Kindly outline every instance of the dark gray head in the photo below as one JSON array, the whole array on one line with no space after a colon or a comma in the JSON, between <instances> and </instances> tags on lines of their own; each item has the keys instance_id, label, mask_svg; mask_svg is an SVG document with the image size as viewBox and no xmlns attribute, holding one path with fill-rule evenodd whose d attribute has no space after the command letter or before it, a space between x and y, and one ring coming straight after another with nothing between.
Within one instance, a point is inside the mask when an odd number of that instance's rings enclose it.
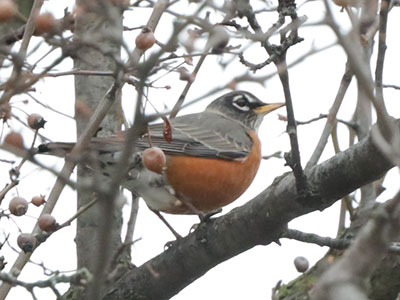
<instances>
[{"instance_id":1,"label":"dark gray head","mask_svg":"<svg viewBox=\"0 0 400 300\"><path fill-rule=\"evenodd\" d=\"M263 102L251 93L244 91L234 91L221 96L208 105L205 111L210 112L217 113L241 123L246 127L255 131L257 131L264 116L270 112L285 105L284 103L278 103L268 104Z\"/></svg>"}]
</instances>

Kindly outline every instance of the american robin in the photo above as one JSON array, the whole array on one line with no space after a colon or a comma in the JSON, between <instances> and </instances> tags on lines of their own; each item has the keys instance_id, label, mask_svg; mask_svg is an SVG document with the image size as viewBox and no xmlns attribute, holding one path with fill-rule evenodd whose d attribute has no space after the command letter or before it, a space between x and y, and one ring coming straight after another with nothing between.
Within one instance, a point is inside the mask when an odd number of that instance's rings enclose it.
<instances>
[{"instance_id":1,"label":"american robin","mask_svg":"<svg viewBox=\"0 0 400 300\"><path fill-rule=\"evenodd\" d=\"M140 195L151 209L173 214L195 214L199 212L206 213L222 207L237 199L248 187L254 179L261 161L261 145L257 133L259 127L264 116L270 112L283 106L283 103L266 104L250 93L243 91L234 91L217 98L202 112L180 116L170 120L172 131L172 139L168 142L163 135L163 123L149 125L149 132L136 141L135 146L139 152L149 147L149 133L152 146L161 148L166 156L166 164L161 174L150 171L141 163L136 163L129 172L126 180L122 186ZM107 166L115 164L117 160L116 153L122 149L124 142L123 134L107 138L94 138L88 147L98 151L100 160ZM72 148L73 144L61 143L50 143L39 146L39 153L48 152L52 154Z\"/></svg>"}]
</instances>

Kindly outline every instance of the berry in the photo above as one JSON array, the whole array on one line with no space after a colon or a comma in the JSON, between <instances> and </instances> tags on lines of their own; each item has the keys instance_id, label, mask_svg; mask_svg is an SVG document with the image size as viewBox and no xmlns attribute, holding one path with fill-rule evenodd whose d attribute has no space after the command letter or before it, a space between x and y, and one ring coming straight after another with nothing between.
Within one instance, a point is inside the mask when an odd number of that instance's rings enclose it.
<instances>
[{"instance_id":1,"label":"berry","mask_svg":"<svg viewBox=\"0 0 400 300\"><path fill-rule=\"evenodd\" d=\"M309 263L307 259L306 258L302 256L299 256L295 258L294 262L295 268L296 266L297 271L303 273L307 271L309 267Z\"/></svg>"},{"instance_id":2,"label":"berry","mask_svg":"<svg viewBox=\"0 0 400 300\"><path fill-rule=\"evenodd\" d=\"M23 140L22 136L18 133L14 132L10 132L5 138L3 143L17 148L23 149L24 148L23 144Z\"/></svg>"},{"instance_id":3,"label":"berry","mask_svg":"<svg viewBox=\"0 0 400 300\"><path fill-rule=\"evenodd\" d=\"M36 245L36 238L32 234L26 233L22 233L18 236L17 241L17 243L20 248L24 251L24 253L32 252L34 248Z\"/></svg>"},{"instance_id":4,"label":"berry","mask_svg":"<svg viewBox=\"0 0 400 300\"><path fill-rule=\"evenodd\" d=\"M46 122L42 116L36 113L34 113L29 115L27 120L29 127L35 130L37 130L44 127L44 126Z\"/></svg>"},{"instance_id":5,"label":"berry","mask_svg":"<svg viewBox=\"0 0 400 300\"><path fill-rule=\"evenodd\" d=\"M57 20L55 19L51 13L44 13L38 16L37 16L34 22L35 24L35 35L41 35L47 33L51 33L54 29L55 25L57 24Z\"/></svg>"},{"instance_id":6,"label":"berry","mask_svg":"<svg viewBox=\"0 0 400 300\"><path fill-rule=\"evenodd\" d=\"M56 230L58 225L55 218L52 215L48 214L44 214L40 216L38 220L38 224L40 229L46 232L51 232Z\"/></svg>"},{"instance_id":7,"label":"berry","mask_svg":"<svg viewBox=\"0 0 400 300\"><path fill-rule=\"evenodd\" d=\"M154 34L150 28L146 27L144 27L141 32L136 38L135 43L137 48L144 52L145 51L153 46L156 40Z\"/></svg>"},{"instance_id":8,"label":"berry","mask_svg":"<svg viewBox=\"0 0 400 300\"><path fill-rule=\"evenodd\" d=\"M13 198L12 198L9 204L9 209L12 215L19 216L25 215L28 209L28 203L24 198L20 197L15 197Z\"/></svg>"},{"instance_id":9,"label":"berry","mask_svg":"<svg viewBox=\"0 0 400 300\"><path fill-rule=\"evenodd\" d=\"M0 3L0 23L4 23L10 20L17 12L17 7L14 2L13 0L1 0Z\"/></svg>"},{"instance_id":10,"label":"berry","mask_svg":"<svg viewBox=\"0 0 400 300\"><path fill-rule=\"evenodd\" d=\"M45 197L42 195L38 196L34 196L31 201L32 204L38 207L44 204L45 202L46 204Z\"/></svg>"},{"instance_id":11,"label":"berry","mask_svg":"<svg viewBox=\"0 0 400 300\"><path fill-rule=\"evenodd\" d=\"M145 167L149 170L156 173L161 174L162 174L164 168L166 163L166 157L164 153L160 148L156 147L152 147L144 150L142 157L142 160Z\"/></svg>"}]
</instances>

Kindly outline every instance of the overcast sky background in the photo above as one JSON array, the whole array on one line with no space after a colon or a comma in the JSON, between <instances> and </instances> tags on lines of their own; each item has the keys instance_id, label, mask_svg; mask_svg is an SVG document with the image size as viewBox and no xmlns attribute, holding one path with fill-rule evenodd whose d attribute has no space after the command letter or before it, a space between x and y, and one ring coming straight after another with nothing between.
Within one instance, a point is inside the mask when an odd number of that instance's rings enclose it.
<instances>
[{"instance_id":1,"label":"overcast sky background","mask_svg":"<svg viewBox=\"0 0 400 300\"><path fill-rule=\"evenodd\" d=\"M298 276L293 264L294 258L299 255L307 257L312 266L328 249L282 239L282 245L258 246L219 265L175 296L174 300L193 299L270 299L271 290L279 279L286 283ZM345 54L338 45L321 53L312 56L290 70L290 83L296 118L302 122L328 112L336 94L346 61ZM133 263L140 265L163 251L165 243L174 239L169 231L141 201L135 234L135 238L142 239L133 246ZM44 245L35 250L32 260L39 263L43 262L47 268L61 271L74 270L76 262L74 238L76 229L75 224L54 234ZM45 79L36 84L35 97L54 108L73 116L74 99L73 76ZM218 86L228 83L234 75L242 74L245 69L237 60L224 71L217 63L222 58L208 56L187 97L189 101ZM48 122L41 133L53 141L76 141L74 120L51 112L30 101L27 105L20 103L14 105L28 112L40 112ZM339 202L324 211L312 213L292 221L288 227L327 236L335 237L337 228L339 207ZM286 124L277 118L277 112L286 116L286 110L282 109L267 116L261 127L259 135L262 142L264 156L279 151L289 151L289 140L285 132ZM257 176L249 190L236 201L223 209L223 213L243 204L271 184L274 178L289 170L283 159L273 158L262 162ZM398 72L400 47L398 36L400 21L399 8L394 8L389 17L387 40L388 47L384 77L384 84L399 84ZM22 180L18 187L19 195L29 200L35 195L42 194L48 195L55 180L49 173L27 164L22 171ZM320 48L335 41L335 36L327 26L302 27L298 34L306 40L290 49L288 55L289 63L313 47ZM170 85L170 90L150 90L150 99L161 109L165 104L171 109L186 83L179 80L177 72L158 81L157 86ZM318 140L325 121L321 120L310 125L298 127L299 141L303 165L307 162ZM264 87L254 83L240 84L238 88L252 92L266 102L284 102L282 86L275 76ZM73 215L76 209L76 197L71 189L66 187L54 211L54 216L61 223ZM301 6L298 15L307 15L309 24L321 20L324 11L322 1L314 1ZM186 235L193 224L198 222L198 218L191 216L174 216L166 215L167 219L180 234ZM356 85L354 80L338 115L341 119L350 120L356 103ZM125 25L133 27L145 24L150 14L151 9L136 9L125 14ZM30 206L27 216L14 219L23 232L30 232L41 209ZM64 8L73 6L74 1L54 0L45 2L43 11L52 11L56 17L62 17ZM166 41L170 34L173 18L165 13L154 35L161 41ZM398 91L386 89L385 94L388 111L395 117L399 117ZM384 185L387 189L379 199L386 200L396 192L398 177L397 171L392 170ZM44 277L40 267L30 264L25 267L20 280L35 281ZM17 250L16 241L18 230L13 221L1 218L1 227L5 234L10 233L10 242ZM267 57L259 46L255 45L244 54L253 63L263 62ZM132 87L126 87L123 92L123 100L126 106L126 115L130 118L135 96ZM33 134L25 129L15 120L10 120L10 127L24 134L26 147L30 144ZM0 253L6 257L8 271L18 254L5 245ZM23 288L17 287L12 289L7 299L29 299L29 295ZM201 111L214 98L209 98L183 110L180 114ZM266 30L276 21L276 13L269 13L260 21ZM8 175L9 165L0 163L0 179L3 185L9 181ZM343 125L338 125L342 149L347 148L348 134ZM345 29L348 24L346 13L340 13L340 8L334 7L338 21ZM45 156L41 160L59 169L62 165L62 160ZM198 6L182 1L176 7L182 11L189 12ZM133 48L137 31L124 34L125 41ZM35 290L39 299L54 298L52 292ZM329 143L321 161L334 155L333 146ZM72 69L72 61L68 60L59 66L59 71ZM262 75L274 72L276 67L271 65L256 73ZM6 196L3 208L8 206L8 201L18 193L15 189ZM33 53L29 61L34 61L45 52ZM25 121L25 114L14 108L14 113ZM244 44L242 40L232 39L230 45ZM125 206L125 220L129 219L129 207ZM211 11L211 20L219 20L218 15ZM12 99L27 100L27 96L22 95ZM8 154L0 152L2 158L13 158ZM225 54L222 59L227 61L231 56ZM3 81L7 71L0 74ZM376 60L375 53L372 60L373 66ZM39 43L40 37L33 40Z\"/></svg>"}]
</instances>

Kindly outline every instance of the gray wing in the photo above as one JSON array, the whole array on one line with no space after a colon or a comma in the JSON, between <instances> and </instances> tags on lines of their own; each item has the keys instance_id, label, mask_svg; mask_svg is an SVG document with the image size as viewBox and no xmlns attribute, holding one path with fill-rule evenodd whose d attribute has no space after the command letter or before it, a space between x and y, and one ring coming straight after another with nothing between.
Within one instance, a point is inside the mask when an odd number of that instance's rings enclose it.
<instances>
[{"instance_id":1,"label":"gray wing","mask_svg":"<svg viewBox=\"0 0 400 300\"><path fill-rule=\"evenodd\" d=\"M194 114L182 116L171 120L172 134L172 139L170 144L163 138L163 124L154 124L149 126L149 130L153 147L154 146L160 147L165 153L175 155L187 155L203 157L230 159L239 159L247 156L250 152L253 145L253 141L243 126L229 119L214 114L210 117L206 112L199 114ZM148 136L146 135L136 143L139 149L144 149L149 147Z\"/></svg>"},{"instance_id":2,"label":"gray wing","mask_svg":"<svg viewBox=\"0 0 400 300\"><path fill-rule=\"evenodd\" d=\"M172 138L170 144L166 141L163 135L164 123L153 124L149 125L149 131L152 145L161 148L166 154L175 155L187 155L200 157L217 158L232 160L239 160L247 156L251 151L253 145L253 141L243 126L231 120L214 114L210 117L209 113L203 112L204 113L186 115L175 118L170 121L172 130ZM89 145L89 148L103 153L119 152L123 149L126 132L121 132L120 134L105 138L93 138ZM71 150L75 143L49 143L38 146L38 153L46 153L59 156L63 156ZM148 134L146 134L137 140L135 145L140 151L150 147Z\"/></svg>"}]
</instances>

